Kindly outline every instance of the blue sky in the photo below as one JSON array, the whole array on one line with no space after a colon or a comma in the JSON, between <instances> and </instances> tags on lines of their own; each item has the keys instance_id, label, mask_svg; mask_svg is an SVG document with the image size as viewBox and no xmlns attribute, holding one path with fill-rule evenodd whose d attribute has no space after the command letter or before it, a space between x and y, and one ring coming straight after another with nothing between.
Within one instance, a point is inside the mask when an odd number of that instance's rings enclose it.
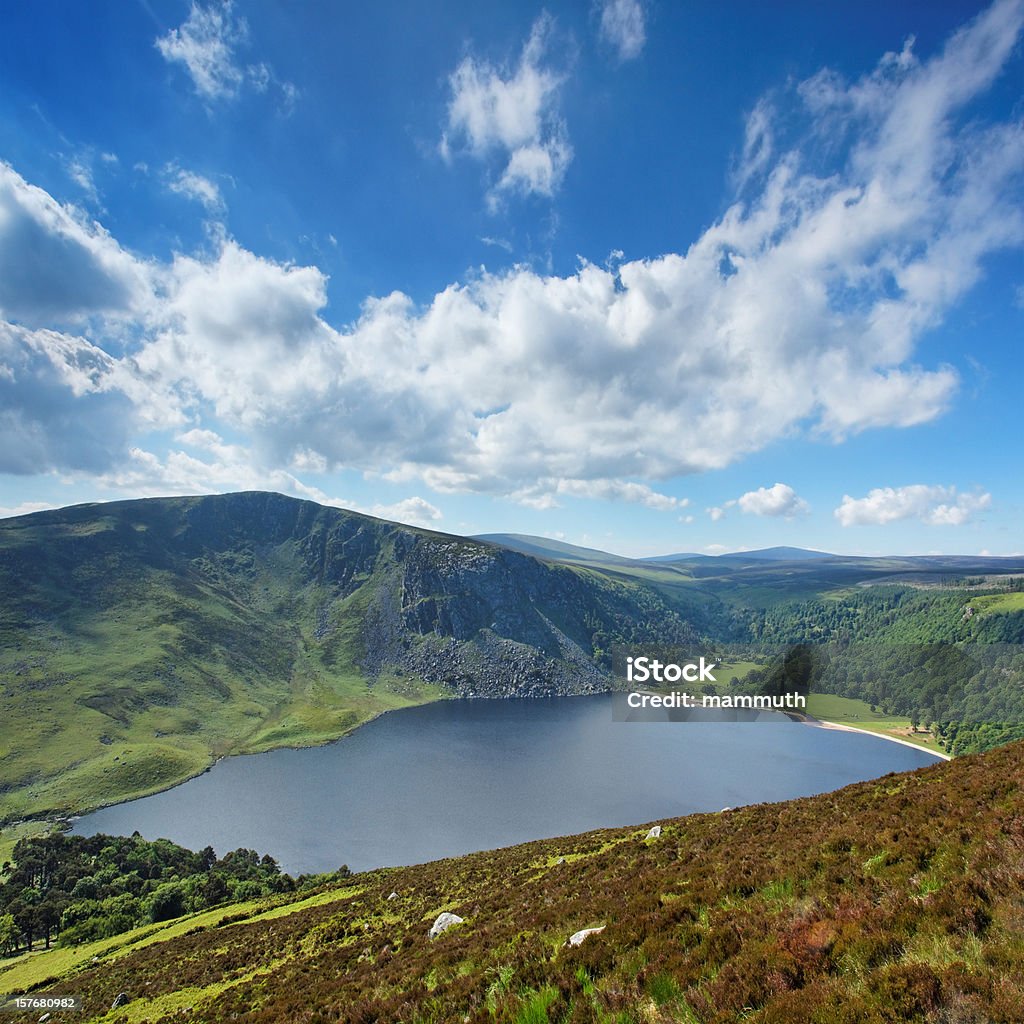
<instances>
[{"instance_id":1,"label":"blue sky","mask_svg":"<svg viewBox=\"0 0 1024 1024\"><path fill-rule=\"evenodd\" d=\"M636 555L791 544L852 553L1020 553L1024 486L1018 420L1024 328L1024 3L688 4L630 0L553 4L116 3L32 2L7 4L0 46L0 510L6 515L88 500L268 488L455 533L530 532Z\"/></svg>"}]
</instances>

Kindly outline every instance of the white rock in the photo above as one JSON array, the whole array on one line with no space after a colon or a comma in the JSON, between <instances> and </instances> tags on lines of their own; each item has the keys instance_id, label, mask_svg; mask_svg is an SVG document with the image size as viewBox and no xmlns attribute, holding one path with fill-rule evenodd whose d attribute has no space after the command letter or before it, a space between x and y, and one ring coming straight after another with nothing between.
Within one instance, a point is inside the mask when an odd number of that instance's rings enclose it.
<instances>
[{"instance_id":1,"label":"white rock","mask_svg":"<svg viewBox=\"0 0 1024 1024\"><path fill-rule=\"evenodd\" d=\"M606 926L600 926L592 928L580 930L573 934L568 940L569 946L579 946L588 936L602 932Z\"/></svg>"},{"instance_id":2,"label":"white rock","mask_svg":"<svg viewBox=\"0 0 1024 1024\"><path fill-rule=\"evenodd\" d=\"M435 938L451 927L455 925L463 923L464 919L454 914L447 912L442 912L435 920L428 934L431 939Z\"/></svg>"},{"instance_id":3,"label":"white rock","mask_svg":"<svg viewBox=\"0 0 1024 1024\"><path fill-rule=\"evenodd\" d=\"M660 837L662 833L662 827L659 825L655 825L650 829L645 838L648 839L655 839Z\"/></svg>"},{"instance_id":4,"label":"white rock","mask_svg":"<svg viewBox=\"0 0 1024 1024\"><path fill-rule=\"evenodd\" d=\"M398 893L393 890L387 898L388 902L394 900L398 898Z\"/></svg>"}]
</instances>

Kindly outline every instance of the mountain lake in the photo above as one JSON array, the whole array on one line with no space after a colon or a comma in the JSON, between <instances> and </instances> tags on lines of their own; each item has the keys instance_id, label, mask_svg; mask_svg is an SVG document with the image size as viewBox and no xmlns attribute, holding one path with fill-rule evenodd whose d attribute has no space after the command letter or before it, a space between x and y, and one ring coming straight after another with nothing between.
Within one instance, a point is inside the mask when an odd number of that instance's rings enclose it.
<instances>
[{"instance_id":1,"label":"mountain lake","mask_svg":"<svg viewBox=\"0 0 1024 1024\"><path fill-rule=\"evenodd\" d=\"M273 855L288 873L332 871L345 864L354 871L415 863L537 839L821 793L858 781L936 763L935 755L865 734L819 728L773 714L770 721L613 722L611 694L542 699L450 700L387 713L330 745L224 758L207 772L165 792L103 809L78 818L74 834L129 834L136 830L149 839L164 837L196 851L210 844L221 855L240 846Z\"/></svg>"}]
</instances>

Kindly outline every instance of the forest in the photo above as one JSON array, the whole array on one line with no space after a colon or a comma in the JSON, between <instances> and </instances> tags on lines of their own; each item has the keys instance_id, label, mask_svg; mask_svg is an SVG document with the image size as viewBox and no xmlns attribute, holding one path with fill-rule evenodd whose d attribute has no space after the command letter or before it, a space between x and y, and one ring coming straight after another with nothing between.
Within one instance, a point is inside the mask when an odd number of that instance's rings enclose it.
<instances>
[{"instance_id":1,"label":"forest","mask_svg":"<svg viewBox=\"0 0 1024 1024\"><path fill-rule=\"evenodd\" d=\"M210 846L195 853L164 839L147 841L137 833L130 837L99 835L88 837L58 834L22 840L15 845L11 861L0 866L0 954L14 954L41 941L46 949L54 943L64 946L110 937L147 923L156 923L217 906L295 890L323 880L320 876L302 876L297 880L282 872L273 858L241 847L219 858ZM343 866L332 878L346 876L349 870Z\"/></svg>"}]
</instances>

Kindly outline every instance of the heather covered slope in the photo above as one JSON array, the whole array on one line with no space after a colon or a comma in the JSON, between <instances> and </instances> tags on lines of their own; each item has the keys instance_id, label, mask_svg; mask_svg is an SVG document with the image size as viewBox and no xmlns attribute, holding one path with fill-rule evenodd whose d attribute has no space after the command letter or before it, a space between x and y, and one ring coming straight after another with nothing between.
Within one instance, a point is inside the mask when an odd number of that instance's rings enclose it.
<instances>
[{"instance_id":1,"label":"heather covered slope","mask_svg":"<svg viewBox=\"0 0 1024 1024\"><path fill-rule=\"evenodd\" d=\"M647 840L645 828L612 829L420 866L363 874L288 913L288 907L180 925L177 937L121 955L108 951L98 963L42 989L84 994L87 1010L78 1021L411 1022L770 1022L779 1024L905 1021L942 1023L1020 1022L1024 1000L1024 745L1016 744L904 775L892 775L822 796L664 822L661 837ZM443 909L466 919L432 942L426 930ZM0 975L0 989L25 986L31 975L18 965ZM572 932L604 926L575 949L565 944ZM121 991L133 1000L119 1011L107 1012ZM37 982L44 976L46 960L40 956L30 967Z\"/></svg>"},{"instance_id":2,"label":"heather covered slope","mask_svg":"<svg viewBox=\"0 0 1024 1024\"><path fill-rule=\"evenodd\" d=\"M610 580L570 567L548 565L516 552L270 493L251 492L203 497L154 499L79 506L0 521L0 825L16 817L81 810L163 788L200 771L222 754L320 742L337 737L381 711L452 694L493 696L591 692L608 686L601 653L615 640L684 639L692 635L682 618L651 590L635 582Z\"/></svg>"}]
</instances>

